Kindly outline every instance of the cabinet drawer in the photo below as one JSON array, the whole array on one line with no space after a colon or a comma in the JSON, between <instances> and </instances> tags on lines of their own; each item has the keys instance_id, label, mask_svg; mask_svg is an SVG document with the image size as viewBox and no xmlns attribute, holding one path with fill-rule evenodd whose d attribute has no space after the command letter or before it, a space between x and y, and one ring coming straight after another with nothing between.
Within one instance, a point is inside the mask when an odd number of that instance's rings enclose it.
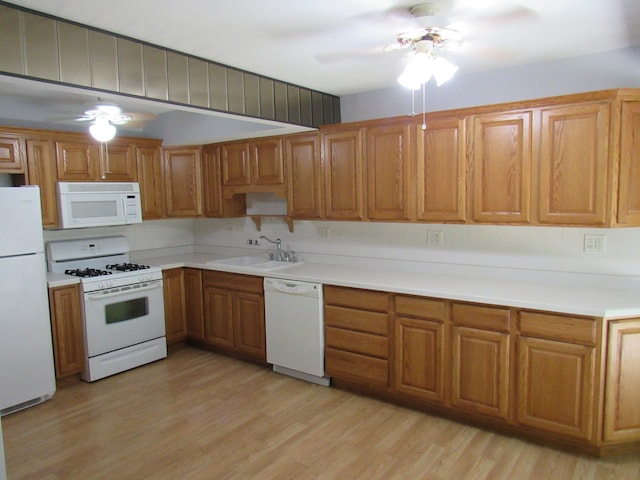
<instances>
[{"instance_id":1,"label":"cabinet drawer","mask_svg":"<svg viewBox=\"0 0 640 480\"><path fill-rule=\"evenodd\" d=\"M453 306L453 323L485 330L491 330L503 332L509 332L510 324L510 310L506 308L492 307L468 304L461 304L455 303Z\"/></svg>"},{"instance_id":2,"label":"cabinet drawer","mask_svg":"<svg viewBox=\"0 0 640 480\"><path fill-rule=\"evenodd\" d=\"M520 315L520 335L527 336L587 345L595 345L597 333L597 320L587 317L576 317L536 312L523 311Z\"/></svg>"},{"instance_id":3,"label":"cabinet drawer","mask_svg":"<svg viewBox=\"0 0 640 480\"><path fill-rule=\"evenodd\" d=\"M327 326L325 330L325 340L326 346L342 350L388 359L388 354L389 348L387 336L374 335L366 333Z\"/></svg>"},{"instance_id":4,"label":"cabinet drawer","mask_svg":"<svg viewBox=\"0 0 640 480\"><path fill-rule=\"evenodd\" d=\"M204 286L206 287L211 286L235 290L245 291L259 293L263 292L263 278L261 277L240 274L212 271L205 271L203 278Z\"/></svg>"},{"instance_id":5,"label":"cabinet drawer","mask_svg":"<svg viewBox=\"0 0 640 480\"><path fill-rule=\"evenodd\" d=\"M409 316L433 320L444 321L446 313L446 303L444 300L440 300L414 296L398 295L395 300L395 309L396 313L405 316Z\"/></svg>"},{"instance_id":6,"label":"cabinet drawer","mask_svg":"<svg viewBox=\"0 0 640 480\"><path fill-rule=\"evenodd\" d=\"M328 305L325 308L325 325L370 333L380 335L388 335L389 325L389 321L388 314L382 313L358 310Z\"/></svg>"},{"instance_id":7,"label":"cabinet drawer","mask_svg":"<svg viewBox=\"0 0 640 480\"><path fill-rule=\"evenodd\" d=\"M324 300L326 304L356 308L369 311L388 312L388 294L384 292L337 287L325 286L324 291Z\"/></svg>"},{"instance_id":8,"label":"cabinet drawer","mask_svg":"<svg viewBox=\"0 0 640 480\"><path fill-rule=\"evenodd\" d=\"M389 383L388 379L389 375L388 361L381 359L333 349L331 348L325 348L325 369L327 374L337 378L346 379L382 387L387 387Z\"/></svg>"}]
</instances>

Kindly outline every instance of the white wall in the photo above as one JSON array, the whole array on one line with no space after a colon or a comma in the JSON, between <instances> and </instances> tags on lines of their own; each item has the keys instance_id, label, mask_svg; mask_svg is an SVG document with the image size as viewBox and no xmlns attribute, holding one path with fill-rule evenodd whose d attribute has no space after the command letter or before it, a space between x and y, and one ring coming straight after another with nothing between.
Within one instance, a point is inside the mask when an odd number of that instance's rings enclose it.
<instances>
[{"instance_id":1,"label":"white wall","mask_svg":"<svg viewBox=\"0 0 640 480\"><path fill-rule=\"evenodd\" d=\"M608 52L522 66L516 66L500 70L472 73L458 72L450 81L438 88L432 81L427 84L426 111L434 111L538 98L590 91L624 87L635 88L640 87L640 47ZM412 112L410 91L399 86L395 88L345 96L341 97L341 113L343 122L347 122L404 115ZM416 94L416 111L421 113L421 95Z\"/></svg>"}]
</instances>

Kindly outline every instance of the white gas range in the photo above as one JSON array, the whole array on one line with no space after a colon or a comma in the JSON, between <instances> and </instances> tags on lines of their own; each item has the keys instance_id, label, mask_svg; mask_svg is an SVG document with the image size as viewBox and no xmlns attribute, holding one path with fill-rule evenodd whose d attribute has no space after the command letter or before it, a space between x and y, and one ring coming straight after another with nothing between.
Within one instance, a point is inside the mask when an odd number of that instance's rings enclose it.
<instances>
[{"instance_id":1,"label":"white gas range","mask_svg":"<svg viewBox=\"0 0 640 480\"><path fill-rule=\"evenodd\" d=\"M90 382L163 358L167 356L165 331L162 273L160 268L130 262L128 240L123 236L55 241L47 243L47 255L49 271L79 277L83 296L83 310L86 358L82 379Z\"/></svg>"}]
</instances>

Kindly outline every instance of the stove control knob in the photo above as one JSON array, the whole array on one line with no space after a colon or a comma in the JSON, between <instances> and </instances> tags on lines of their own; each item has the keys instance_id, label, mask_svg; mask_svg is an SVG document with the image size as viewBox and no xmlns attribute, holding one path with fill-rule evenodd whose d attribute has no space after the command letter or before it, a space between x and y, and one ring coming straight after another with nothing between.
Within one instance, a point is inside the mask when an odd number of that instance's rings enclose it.
<instances>
[{"instance_id":1,"label":"stove control knob","mask_svg":"<svg viewBox=\"0 0 640 480\"><path fill-rule=\"evenodd\" d=\"M151 279L149 275L141 275L140 277L140 281L144 282L145 281L149 281Z\"/></svg>"}]
</instances>

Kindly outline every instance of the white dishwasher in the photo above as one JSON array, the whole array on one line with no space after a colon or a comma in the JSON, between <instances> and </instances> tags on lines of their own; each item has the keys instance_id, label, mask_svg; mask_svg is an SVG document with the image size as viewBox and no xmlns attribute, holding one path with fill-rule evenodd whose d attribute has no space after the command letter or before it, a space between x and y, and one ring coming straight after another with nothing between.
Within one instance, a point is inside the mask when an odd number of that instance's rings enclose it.
<instances>
[{"instance_id":1,"label":"white dishwasher","mask_svg":"<svg viewBox=\"0 0 640 480\"><path fill-rule=\"evenodd\" d=\"M264 278L266 340L267 362L273 364L273 371L325 386L329 385L330 379L324 375L324 333L322 284L269 278Z\"/></svg>"}]
</instances>

